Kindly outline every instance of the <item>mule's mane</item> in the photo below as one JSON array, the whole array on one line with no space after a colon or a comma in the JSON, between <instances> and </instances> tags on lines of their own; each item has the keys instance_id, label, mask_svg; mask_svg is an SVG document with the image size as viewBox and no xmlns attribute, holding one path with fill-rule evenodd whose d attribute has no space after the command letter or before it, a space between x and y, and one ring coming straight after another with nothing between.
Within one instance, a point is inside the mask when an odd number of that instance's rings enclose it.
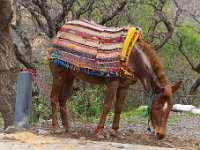
<instances>
[{"instance_id":1,"label":"mule's mane","mask_svg":"<svg viewBox=\"0 0 200 150\"><path fill-rule=\"evenodd\" d=\"M153 48L148 44L144 41L142 40L138 40L138 44L142 47L144 52L147 56L148 57L151 64L153 68L153 72L154 70L156 77L157 75L157 79L161 82L160 83L163 87L164 89L163 94L166 96L171 96L172 94L172 90L167 78L167 77L163 69L163 67L157 54L156 53L155 49Z\"/></svg>"}]
</instances>

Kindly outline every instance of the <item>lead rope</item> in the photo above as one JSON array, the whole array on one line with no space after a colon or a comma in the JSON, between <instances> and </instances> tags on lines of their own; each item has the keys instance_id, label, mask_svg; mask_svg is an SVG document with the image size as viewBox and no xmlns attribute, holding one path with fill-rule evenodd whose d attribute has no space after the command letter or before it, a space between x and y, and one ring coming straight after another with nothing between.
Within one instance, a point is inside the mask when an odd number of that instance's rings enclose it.
<instances>
[{"instance_id":1,"label":"lead rope","mask_svg":"<svg viewBox=\"0 0 200 150\"><path fill-rule=\"evenodd\" d=\"M38 85L39 86L42 88L45 93L45 94L51 101L53 103L69 115L73 117L75 121L76 120L80 122L85 126L89 128L90 130L96 132L97 134L97 129L93 127L93 126L88 123L86 123L83 121L76 115L68 111L64 107L60 106L59 106L58 102L51 98L51 97L43 83L39 80L40 79L36 77L36 72L37 74L36 70L30 69L24 69L25 72L27 72L31 73L33 78L36 82Z\"/></svg>"},{"instance_id":2,"label":"lead rope","mask_svg":"<svg viewBox=\"0 0 200 150\"><path fill-rule=\"evenodd\" d=\"M147 118L148 116L148 124L147 129L150 133L151 132L150 119L149 108L150 110L152 103L153 93L151 90L150 92L146 92L148 93L146 94L148 107L147 108L145 111L144 117Z\"/></svg>"}]
</instances>

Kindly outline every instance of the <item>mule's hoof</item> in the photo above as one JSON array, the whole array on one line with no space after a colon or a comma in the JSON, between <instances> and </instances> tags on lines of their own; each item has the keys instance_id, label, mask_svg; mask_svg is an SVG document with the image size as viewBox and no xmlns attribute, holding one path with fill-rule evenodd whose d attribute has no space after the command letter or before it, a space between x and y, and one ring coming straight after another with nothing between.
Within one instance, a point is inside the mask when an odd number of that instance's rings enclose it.
<instances>
[{"instance_id":1,"label":"mule's hoof","mask_svg":"<svg viewBox=\"0 0 200 150\"><path fill-rule=\"evenodd\" d=\"M104 135L105 134L103 129L96 129L96 133L100 135Z\"/></svg>"},{"instance_id":2,"label":"mule's hoof","mask_svg":"<svg viewBox=\"0 0 200 150\"><path fill-rule=\"evenodd\" d=\"M59 129L54 129L54 133L56 134L60 134L65 132L65 129L61 128L57 128Z\"/></svg>"},{"instance_id":3,"label":"mule's hoof","mask_svg":"<svg viewBox=\"0 0 200 150\"><path fill-rule=\"evenodd\" d=\"M120 139L124 139L124 137L121 132L122 131L116 130L111 130L111 135L115 137Z\"/></svg>"},{"instance_id":4,"label":"mule's hoof","mask_svg":"<svg viewBox=\"0 0 200 150\"><path fill-rule=\"evenodd\" d=\"M111 130L111 135L115 137L119 136L121 133L120 131L116 130Z\"/></svg>"}]
</instances>

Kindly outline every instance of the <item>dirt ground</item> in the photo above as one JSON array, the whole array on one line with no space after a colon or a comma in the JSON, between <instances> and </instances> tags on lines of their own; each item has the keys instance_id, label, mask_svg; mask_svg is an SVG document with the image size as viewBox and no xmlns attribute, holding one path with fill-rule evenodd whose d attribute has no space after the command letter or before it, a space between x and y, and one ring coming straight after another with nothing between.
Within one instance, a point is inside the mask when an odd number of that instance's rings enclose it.
<instances>
[{"instance_id":1,"label":"dirt ground","mask_svg":"<svg viewBox=\"0 0 200 150\"><path fill-rule=\"evenodd\" d=\"M46 136L51 137L57 140L64 140L69 138L71 139L86 140L92 142L100 141L101 142L108 142L124 144L129 144L134 145L134 144L167 148L172 148L177 149L175 148L190 150L200 150L200 116L196 116L185 113L171 112L169 121L167 129L168 133L166 138L162 140L155 140L154 134L146 130L147 126L147 122L146 119L138 117L131 117L124 119L122 119L121 124L121 130L123 134L123 137L119 138L114 137L110 134L106 134L105 138L100 138L92 131L83 125L78 122L71 120L71 125L73 130L68 133L56 134L51 133L51 125L50 121L44 121L39 124L41 125L33 126L27 131L34 133L35 137L38 133L40 136L44 136L39 134L46 134ZM105 130L108 133L110 133L110 122L108 118ZM90 125L94 126L97 124L92 124ZM33 137L29 139L34 139ZM133 149L129 147L128 149ZM122 148L125 146L121 146ZM3 139L6 140L6 138Z\"/></svg>"},{"instance_id":2,"label":"dirt ground","mask_svg":"<svg viewBox=\"0 0 200 150\"><path fill-rule=\"evenodd\" d=\"M18 133L4 135L0 135L0 149L3 150L28 150L26 149L33 150L83 150L179 150L175 148L164 148L141 145L131 144L126 144L110 142L104 142L92 141L81 138L79 139L75 139L63 137L59 137L46 135L38 135L28 132L16 132Z\"/></svg>"}]
</instances>

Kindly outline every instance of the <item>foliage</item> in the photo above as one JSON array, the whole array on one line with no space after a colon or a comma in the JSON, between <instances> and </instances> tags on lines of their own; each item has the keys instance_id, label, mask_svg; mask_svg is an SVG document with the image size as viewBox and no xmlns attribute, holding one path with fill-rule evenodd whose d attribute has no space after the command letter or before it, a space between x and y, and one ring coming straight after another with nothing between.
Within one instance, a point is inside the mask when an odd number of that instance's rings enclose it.
<instances>
[{"instance_id":1,"label":"foliage","mask_svg":"<svg viewBox=\"0 0 200 150\"><path fill-rule=\"evenodd\" d=\"M135 110L124 112L121 116L122 119L125 118L133 116L134 117L135 116L139 116L144 117L146 110L147 112L147 107L145 106L140 106L140 107L133 109Z\"/></svg>"},{"instance_id":2,"label":"foliage","mask_svg":"<svg viewBox=\"0 0 200 150\"><path fill-rule=\"evenodd\" d=\"M39 96L35 96L33 97L32 110L30 116L30 122L32 123L36 123L38 122L40 118L42 118L46 120L52 119L51 118L51 109L48 105L47 107L47 100L42 98Z\"/></svg>"},{"instance_id":3,"label":"foliage","mask_svg":"<svg viewBox=\"0 0 200 150\"><path fill-rule=\"evenodd\" d=\"M169 115L168 121L167 125L171 126L176 125L179 123L180 123L180 119L176 117Z\"/></svg>"},{"instance_id":4,"label":"foliage","mask_svg":"<svg viewBox=\"0 0 200 150\"><path fill-rule=\"evenodd\" d=\"M93 85L91 88L87 89L81 89L75 92L73 92L73 94L67 102L67 107L70 112L79 116L80 116L80 118L86 121L91 121L95 122L96 120L100 115L102 111L102 105L104 98L104 88L101 88L103 87L96 85L98 86Z\"/></svg>"},{"instance_id":5,"label":"foliage","mask_svg":"<svg viewBox=\"0 0 200 150\"><path fill-rule=\"evenodd\" d=\"M200 57L200 34L194 30L191 26L183 26L178 28L177 28L171 40L163 47L163 51L160 51L159 54L166 70L167 70L168 76L171 82L175 82L180 80L183 82L182 86L180 90L178 90L178 93L185 96L188 94L191 87L191 84L195 82L196 78L198 75L195 71L191 71L191 67L186 59L183 55L179 55L181 54L179 50L180 42L181 39L183 45L182 45L181 49L187 56L194 65L195 67L199 63ZM198 92L195 92L198 94L195 96L199 96Z\"/></svg>"},{"instance_id":6,"label":"foliage","mask_svg":"<svg viewBox=\"0 0 200 150\"><path fill-rule=\"evenodd\" d=\"M198 107L200 107L200 98L196 98L193 100L195 105Z\"/></svg>"},{"instance_id":7,"label":"foliage","mask_svg":"<svg viewBox=\"0 0 200 150\"><path fill-rule=\"evenodd\" d=\"M0 128L4 127L3 126L3 117L1 112L0 114Z\"/></svg>"},{"instance_id":8,"label":"foliage","mask_svg":"<svg viewBox=\"0 0 200 150\"><path fill-rule=\"evenodd\" d=\"M200 59L200 34L194 30L191 26L182 26L184 27L180 27L177 31L176 34L177 34L182 37L183 37L183 50L186 51L187 54L194 63L196 62L197 64Z\"/></svg>"},{"instance_id":9,"label":"foliage","mask_svg":"<svg viewBox=\"0 0 200 150\"><path fill-rule=\"evenodd\" d=\"M186 113L186 114L192 117L199 117L200 115L200 114L196 114L190 111L189 111L187 112Z\"/></svg>"}]
</instances>

